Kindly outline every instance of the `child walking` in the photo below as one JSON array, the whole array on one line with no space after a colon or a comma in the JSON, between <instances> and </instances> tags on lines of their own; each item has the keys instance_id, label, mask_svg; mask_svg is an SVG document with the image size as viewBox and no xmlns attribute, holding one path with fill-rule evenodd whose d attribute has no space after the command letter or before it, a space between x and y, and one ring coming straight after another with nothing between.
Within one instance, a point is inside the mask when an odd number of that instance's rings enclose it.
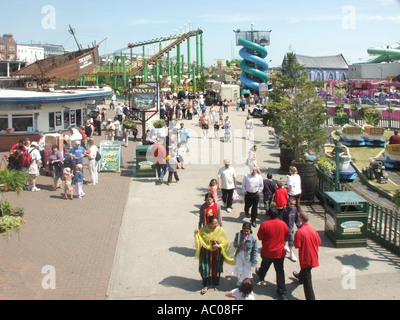
<instances>
[{"instance_id":1,"label":"child walking","mask_svg":"<svg viewBox=\"0 0 400 320\"><path fill-rule=\"evenodd\" d=\"M214 137L215 139L219 139L219 132L220 126L219 122L216 121L214 124Z\"/></svg>"},{"instance_id":2,"label":"child walking","mask_svg":"<svg viewBox=\"0 0 400 320\"><path fill-rule=\"evenodd\" d=\"M82 189L83 183L83 169L82 164L77 164L75 168L75 173L73 178L71 182L75 184L75 191L78 196L79 199L86 195L85 194Z\"/></svg>"},{"instance_id":3,"label":"child walking","mask_svg":"<svg viewBox=\"0 0 400 320\"><path fill-rule=\"evenodd\" d=\"M172 156L167 156L168 169L169 171L168 180L167 184L170 185L172 181L172 177L173 175L177 183L179 180L178 171L177 173L178 165L177 158L175 153L174 153L170 155Z\"/></svg>"},{"instance_id":4,"label":"child walking","mask_svg":"<svg viewBox=\"0 0 400 320\"><path fill-rule=\"evenodd\" d=\"M245 278L239 287L234 289L231 291L225 293L226 296L231 298L235 298L235 300L255 300L253 292L253 289L254 285L252 279L248 278Z\"/></svg>"},{"instance_id":5,"label":"child walking","mask_svg":"<svg viewBox=\"0 0 400 320\"><path fill-rule=\"evenodd\" d=\"M213 180L212 178L208 186L208 193L210 193L213 197L215 203L218 203L218 189L217 180L214 178Z\"/></svg>"},{"instance_id":6,"label":"child walking","mask_svg":"<svg viewBox=\"0 0 400 320\"><path fill-rule=\"evenodd\" d=\"M73 200L73 191L72 182L73 174L71 170L71 168L67 167L63 169L64 190L64 199L67 200L69 195L69 199L72 200Z\"/></svg>"},{"instance_id":7,"label":"child walking","mask_svg":"<svg viewBox=\"0 0 400 320\"><path fill-rule=\"evenodd\" d=\"M252 279L252 268L255 268L257 265L258 250L257 239L253 234L251 228L251 222L245 222L242 226L242 230L235 234L234 245L237 249L235 253L236 264L234 268L232 273L238 278L237 285L240 286L244 280L244 279L248 278Z\"/></svg>"}]
</instances>

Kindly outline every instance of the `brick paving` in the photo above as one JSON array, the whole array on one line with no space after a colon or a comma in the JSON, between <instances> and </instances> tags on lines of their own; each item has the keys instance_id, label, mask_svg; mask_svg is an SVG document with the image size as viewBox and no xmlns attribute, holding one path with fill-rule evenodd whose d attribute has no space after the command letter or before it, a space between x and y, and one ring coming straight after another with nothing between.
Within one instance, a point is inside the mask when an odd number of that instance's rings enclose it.
<instances>
[{"instance_id":1,"label":"brick paving","mask_svg":"<svg viewBox=\"0 0 400 320\"><path fill-rule=\"evenodd\" d=\"M43 175L38 178L37 185L42 190L38 192L22 191L19 196L14 192L3 193L3 197L9 199L14 207L24 207L26 224L22 226L20 235L14 233L9 240L0 238L1 257L0 262L0 300L105 300L122 218L128 194L130 181L133 174L136 142L130 141L129 147L122 147L121 172L99 172L99 185L94 186L84 185L83 189L86 194L82 199L66 200L62 198L62 188L52 192L52 180L50 176ZM55 270L55 289L47 287L50 283L48 276L53 273L49 270ZM104 132L102 136L94 136L97 146L104 137ZM89 173L85 167L84 174L88 181Z\"/></svg>"}]
</instances>

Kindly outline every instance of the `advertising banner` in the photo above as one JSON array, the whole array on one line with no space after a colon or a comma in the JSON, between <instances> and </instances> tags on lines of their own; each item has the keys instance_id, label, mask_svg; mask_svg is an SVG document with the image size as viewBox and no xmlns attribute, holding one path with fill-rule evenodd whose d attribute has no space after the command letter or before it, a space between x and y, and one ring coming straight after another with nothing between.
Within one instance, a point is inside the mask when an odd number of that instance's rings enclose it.
<instances>
[{"instance_id":1,"label":"advertising banner","mask_svg":"<svg viewBox=\"0 0 400 320\"><path fill-rule=\"evenodd\" d=\"M120 172L121 158L121 141L114 141L102 140L100 143L100 149L101 159L99 165L99 172Z\"/></svg>"}]
</instances>

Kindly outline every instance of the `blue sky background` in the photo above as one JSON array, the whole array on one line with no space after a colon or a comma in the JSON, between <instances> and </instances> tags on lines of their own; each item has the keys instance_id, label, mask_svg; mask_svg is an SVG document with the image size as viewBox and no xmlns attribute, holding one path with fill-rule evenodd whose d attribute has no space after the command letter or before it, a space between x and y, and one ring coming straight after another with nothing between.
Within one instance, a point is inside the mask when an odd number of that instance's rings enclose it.
<instances>
[{"instance_id":1,"label":"blue sky background","mask_svg":"<svg viewBox=\"0 0 400 320\"><path fill-rule=\"evenodd\" d=\"M75 29L77 38L84 48L91 45L94 41L98 43L105 39L100 48L101 55L113 52L126 47L129 42L135 42L157 38L199 27L203 28L204 54L204 62L208 66L216 63L217 59L228 60L237 57L240 47L236 46L234 30L250 31L252 23L254 30L271 30L271 45L267 47L269 53L267 59L271 68L281 65L284 55L291 49L297 54L314 56L342 54L349 63L364 62L375 57L367 53L368 48L397 44L400 40L400 0L371 0L299 1L251 0L209 1L156 0L82 1L70 0L22 1L18 0L8 1L0 0L0 11L2 15L0 22L0 34L11 33L18 44L35 43L49 43L63 45L67 50L74 51L78 49L72 36L68 31L70 25ZM44 28L42 23L48 16L48 11L42 14L42 9L47 5L53 6L55 28ZM152 45L145 49L150 53L154 52L155 46ZM192 40L192 59L195 59L194 40ZM186 45L182 51L186 55Z\"/></svg>"}]
</instances>

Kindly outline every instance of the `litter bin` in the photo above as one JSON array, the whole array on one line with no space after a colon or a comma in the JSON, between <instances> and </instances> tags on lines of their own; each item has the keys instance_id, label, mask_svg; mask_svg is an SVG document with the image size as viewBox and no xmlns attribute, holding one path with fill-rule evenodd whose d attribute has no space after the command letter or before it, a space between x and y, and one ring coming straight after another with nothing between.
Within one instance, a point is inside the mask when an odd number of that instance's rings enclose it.
<instances>
[{"instance_id":1,"label":"litter bin","mask_svg":"<svg viewBox=\"0 0 400 320\"><path fill-rule=\"evenodd\" d=\"M325 221L325 234L333 243L338 248L364 247L367 243L368 206L369 206L368 202L363 198L357 194L351 191L342 191L340 192L326 192L324 195Z\"/></svg>"},{"instance_id":2,"label":"litter bin","mask_svg":"<svg viewBox=\"0 0 400 320\"><path fill-rule=\"evenodd\" d=\"M138 145L140 146L136 146L136 176L139 177L156 177L156 171L155 164L147 159L147 153L149 148L151 148L151 145Z\"/></svg>"}]
</instances>

